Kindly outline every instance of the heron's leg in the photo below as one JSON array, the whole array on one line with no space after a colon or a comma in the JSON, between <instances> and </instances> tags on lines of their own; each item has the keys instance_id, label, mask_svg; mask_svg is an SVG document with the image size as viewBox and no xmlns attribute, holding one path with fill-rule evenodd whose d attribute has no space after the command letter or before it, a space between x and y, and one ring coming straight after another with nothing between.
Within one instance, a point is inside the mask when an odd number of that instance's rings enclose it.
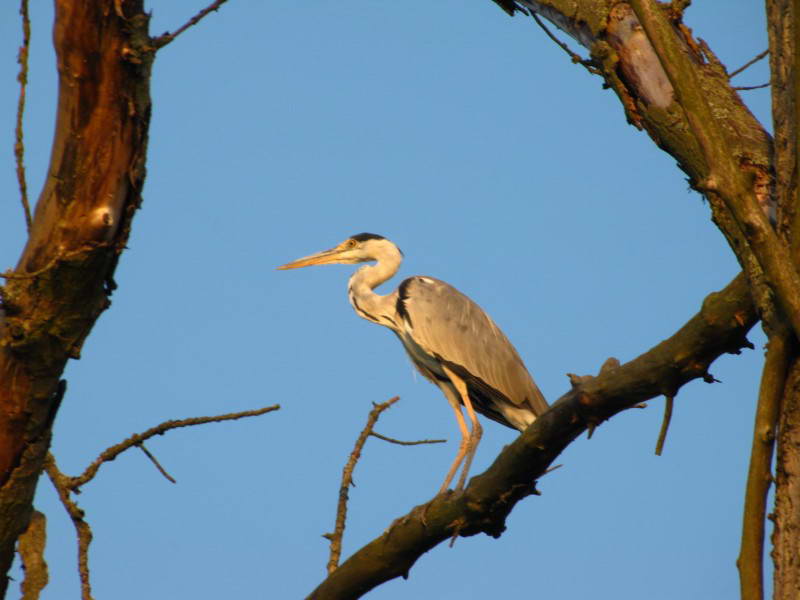
<instances>
[{"instance_id":1,"label":"heron's leg","mask_svg":"<svg viewBox=\"0 0 800 600\"><path fill-rule=\"evenodd\" d=\"M439 494L446 492L458 468L461 464L468 449L470 435L463 416L459 400L448 386L442 385L441 387L444 394L454 411L462 437L456 457L452 464L440 489Z\"/></svg>"},{"instance_id":2,"label":"heron's leg","mask_svg":"<svg viewBox=\"0 0 800 600\"><path fill-rule=\"evenodd\" d=\"M467 446L464 461L464 465L455 490L460 492L464 487L475 452L482 436L482 427L478 421L469 396L466 384L463 380L446 367L443 368L446 374L450 379L460 396L463 403L466 408L472 426L467 441Z\"/></svg>"}]
</instances>

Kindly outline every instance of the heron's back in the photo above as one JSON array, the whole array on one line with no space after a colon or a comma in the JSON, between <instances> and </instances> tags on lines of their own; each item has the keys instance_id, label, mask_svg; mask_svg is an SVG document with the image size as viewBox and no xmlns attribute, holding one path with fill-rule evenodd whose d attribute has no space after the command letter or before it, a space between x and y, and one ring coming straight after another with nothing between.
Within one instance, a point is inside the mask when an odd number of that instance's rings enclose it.
<instances>
[{"instance_id":1,"label":"heron's back","mask_svg":"<svg viewBox=\"0 0 800 600\"><path fill-rule=\"evenodd\" d=\"M447 283L434 278L416 276L404 280L397 291L397 316L404 323L397 331L414 363L424 375L437 383L447 376L436 364L441 363L465 381L475 409L485 416L510 427L523 430L549 407L512 344L487 314L472 300Z\"/></svg>"}]
</instances>

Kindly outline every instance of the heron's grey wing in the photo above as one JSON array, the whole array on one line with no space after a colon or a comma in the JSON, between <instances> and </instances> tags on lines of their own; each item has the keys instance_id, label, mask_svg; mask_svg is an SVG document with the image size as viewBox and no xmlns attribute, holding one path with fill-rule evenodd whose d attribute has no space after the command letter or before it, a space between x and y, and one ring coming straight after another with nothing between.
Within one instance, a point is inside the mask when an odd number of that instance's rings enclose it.
<instances>
[{"instance_id":1,"label":"heron's grey wing","mask_svg":"<svg viewBox=\"0 0 800 600\"><path fill-rule=\"evenodd\" d=\"M536 417L547 409L547 403L525 367L524 363L508 339L486 313L473 301L445 282L429 277L413 277L404 281L398 290L397 311L408 326L407 332L422 349L442 361L481 395L501 407L505 401L523 410L530 410ZM511 424L492 406L486 406L481 412L503 424Z\"/></svg>"}]
</instances>

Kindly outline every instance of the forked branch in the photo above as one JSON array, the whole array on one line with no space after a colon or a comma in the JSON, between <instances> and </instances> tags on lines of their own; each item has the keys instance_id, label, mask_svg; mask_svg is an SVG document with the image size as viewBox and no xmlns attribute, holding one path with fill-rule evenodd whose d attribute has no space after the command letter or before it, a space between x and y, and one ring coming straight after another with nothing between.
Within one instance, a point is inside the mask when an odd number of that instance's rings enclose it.
<instances>
[{"instance_id":1,"label":"forked branch","mask_svg":"<svg viewBox=\"0 0 800 600\"><path fill-rule=\"evenodd\" d=\"M322 535L330 541L330 552L327 567L328 573L335 571L338 566L341 554L343 537L346 523L347 505L349 498L349 490L353 483L352 475L365 443L369 437L375 437L393 444L405 446L442 443L446 440L434 440L402 441L377 433L373 429L382 412L386 410L399 400L399 397L395 397L383 403L374 404L368 416L367 422L357 439L353 449L343 470L338 498L334 532Z\"/></svg>"},{"instance_id":2,"label":"forked branch","mask_svg":"<svg viewBox=\"0 0 800 600\"><path fill-rule=\"evenodd\" d=\"M220 422L237 419L258 416L280 409L278 404L258 409L207 417L198 417L176 420L168 420L139 434L135 434L124 441L105 449L86 469L80 476L69 478L68 483L70 489L76 491L83 485L92 479L103 464L112 461L123 452L133 447L140 446L145 441L157 435L161 435L170 430L184 427L193 426L214 422Z\"/></svg>"},{"instance_id":3,"label":"forked branch","mask_svg":"<svg viewBox=\"0 0 800 600\"><path fill-rule=\"evenodd\" d=\"M757 319L745 278L741 274L721 292L709 295L703 303L703 308L676 333L641 356L619 367L602 371L599 376L583 380L558 400L516 440L502 451L488 470L472 479L463 493L443 494L396 520L386 532L359 550L329 575L309 597L313 599L357 598L384 582L399 576L407 576L410 569L420 556L443 541L450 539L456 529L461 537L484 533L498 538L504 530L506 518L518 501L535 492L534 482L544 474L561 451L588 427L588 423L599 423L648 399L669 392L672 396L688 381L707 376L710 364L723 353L737 353L742 347L751 347L745 336Z\"/></svg>"}]
</instances>

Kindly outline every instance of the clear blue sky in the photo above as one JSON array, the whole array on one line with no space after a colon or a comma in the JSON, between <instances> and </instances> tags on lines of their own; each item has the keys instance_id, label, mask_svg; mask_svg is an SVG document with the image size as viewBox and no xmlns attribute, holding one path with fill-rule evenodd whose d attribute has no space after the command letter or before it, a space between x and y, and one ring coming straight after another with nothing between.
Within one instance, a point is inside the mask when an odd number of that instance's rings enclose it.
<instances>
[{"instance_id":1,"label":"clear blue sky","mask_svg":"<svg viewBox=\"0 0 800 600\"><path fill-rule=\"evenodd\" d=\"M394 335L353 315L344 287L352 267L339 266L278 273L273 267L366 230L390 237L406 252L401 275L427 274L449 281L484 307L512 339L549 401L568 390L566 373L593 374L610 355L628 361L669 335L698 310L704 295L725 285L739 269L700 196L688 190L683 172L642 133L627 125L618 99L550 42L529 18L509 18L488 0L423 2L232 1L158 54L153 77L153 114L144 202L116 276L120 286L77 361L65 371L70 386L56 423L53 448L63 471L76 475L105 447L167 419L231 412L280 402L282 410L257 419L174 431L148 445L179 484L168 484L138 451L105 466L79 498L96 535L90 557L96 598L301 598L324 577L328 548L322 534L332 530L340 471L373 403L402 396L376 430L403 439L447 437L447 445L403 448L371 439L356 470L345 556L382 532L392 520L435 494L458 445L452 412L438 390L415 373ZM409 581L395 580L370 594L373 599L538 597L559 600L591 597L638 600L732 598L738 593L736 567L742 500L763 341L760 331L751 336L758 349L722 358L711 369L722 384L691 383L681 391L663 457L653 456L664 401L620 415L564 452L562 468L540 481L541 495L518 504L501 539L474 537L432 550L411 571ZM0 269L15 265L25 234L11 155L20 33L16 2L5 2L0 12L0 130L5 168L0 171ZM50 2L32 2L33 42L26 131L29 184L34 198L41 189L50 147L56 98ZM685 20L733 70L767 47L761 4L737 0L724 4L696 1ZM41 481L35 505L48 514L50 582L46 600L79 597L73 529L46 479ZM200 7L187 2L150 2L154 33L175 29ZM489 422L472 471L479 474L516 433ZM769 124L767 90L742 93L758 117ZM764 63L739 76L742 85L763 83L767 77Z\"/></svg>"}]
</instances>

